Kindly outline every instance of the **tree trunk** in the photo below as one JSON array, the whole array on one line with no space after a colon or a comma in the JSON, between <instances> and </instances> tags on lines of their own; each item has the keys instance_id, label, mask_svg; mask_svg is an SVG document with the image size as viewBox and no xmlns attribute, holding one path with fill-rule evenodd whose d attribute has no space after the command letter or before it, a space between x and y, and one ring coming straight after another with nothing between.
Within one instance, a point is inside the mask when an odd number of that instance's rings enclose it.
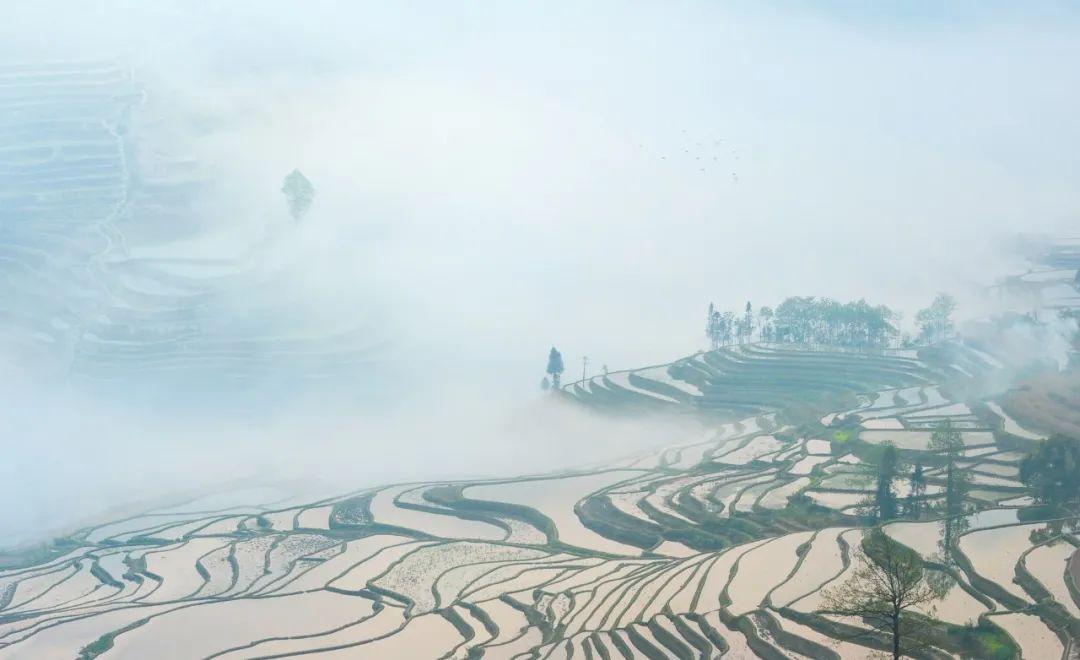
<instances>
[{"instance_id":1,"label":"tree trunk","mask_svg":"<svg viewBox=\"0 0 1080 660\"><path fill-rule=\"evenodd\" d=\"M899 660L901 656L900 655L900 612L894 609L892 624L893 647L892 651L894 660Z\"/></svg>"}]
</instances>

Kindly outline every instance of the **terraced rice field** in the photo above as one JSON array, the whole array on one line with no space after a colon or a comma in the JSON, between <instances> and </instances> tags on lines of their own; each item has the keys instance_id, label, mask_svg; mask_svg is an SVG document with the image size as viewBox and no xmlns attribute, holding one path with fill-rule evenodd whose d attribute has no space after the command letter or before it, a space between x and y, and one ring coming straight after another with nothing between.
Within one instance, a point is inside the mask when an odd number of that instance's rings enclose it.
<instances>
[{"instance_id":1,"label":"terraced rice field","mask_svg":"<svg viewBox=\"0 0 1080 660\"><path fill-rule=\"evenodd\" d=\"M749 346L695 356L640 375L628 371L567 388L564 395L586 406L616 409L675 407L713 425L703 438L673 438L671 445L584 471L491 481L395 484L305 504L272 487L215 494L77 532L67 552L45 563L0 571L0 658L63 657L274 657L314 652L345 657L791 657L868 657L866 640L830 638L831 620L817 613L823 588L837 584L852 570L851 554L869 521L860 513L874 486L860 453L881 441L892 439L911 457L925 452L929 430L909 430L900 422L923 410L937 418L972 418L971 408L947 400L933 384L942 367L915 359ZM1023 453L999 447L993 431L964 431L972 450L965 466L979 479L979 497L954 550L952 585L930 615L947 625L963 626L984 616L1029 658L1073 648L1063 623L1031 613L1037 602L1058 602L1068 618L1078 614L1065 572L1073 541L1035 544L1030 533L1044 524L1019 521L1016 464ZM941 520L890 523L887 533L932 561L943 562ZM793 436L792 413L845 426L823 428L816 437ZM855 429L845 443L831 441L833 428ZM941 491L940 477L929 469L928 497ZM895 490L903 498L907 483L900 479Z\"/></svg>"},{"instance_id":2,"label":"terraced rice field","mask_svg":"<svg viewBox=\"0 0 1080 660\"><path fill-rule=\"evenodd\" d=\"M314 381L369 368L383 340L360 309L320 328L292 320L305 315L287 312L305 304L299 296L290 299L274 281L282 275L262 269L254 255L260 237L224 237L213 234L197 209L209 177L202 167L161 138L172 124L187 122L122 65L106 61L0 65L0 252L0 293L5 301L5 334L37 370L68 374L81 386L107 389L110 383L154 378L157 383L187 382L198 376L208 386L224 382L268 382L274 372ZM227 300L246 300L247 307L239 312ZM275 298L264 294L268 289L280 292Z\"/></svg>"},{"instance_id":3,"label":"terraced rice field","mask_svg":"<svg viewBox=\"0 0 1080 660\"><path fill-rule=\"evenodd\" d=\"M701 420L707 433L577 471L474 481L356 485L364 490L322 499L297 497L274 485L211 494L77 530L41 554L0 568L0 658L244 658L307 655L383 658L862 658L874 653L874 638L844 636L836 626L866 627L819 612L825 590L853 573L852 554L872 520L863 511L874 489L873 459L881 443L894 442L906 462L927 462L923 519L887 524L886 532L924 557L951 587L931 615L948 634L935 638L937 657L969 655L963 625L976 620L1010 658L1075 657L1078 605L1068 569L1077 541L1065 526L1020 516L1035 511L1016 478L1024 444L1039 438L992 401L956 400L955 379L979 380L1011 366L990 347L954 343L946 350L860 352L765 344L741 345L688 356L672 363L587 378L552 395L605 414L669 414ZM0 232L0 287L18 340L81 382L101 383L150 375L206 374L230 382L262 382L269 364L295 378L323 379L364 367L378 354L379 338L361 318L349 316L324 333L282 323L281 302L255 304L244 324L227 323L216 300L265 288L274 281L255 269L246 245L209 258L199 230L183 223L200 185L198 164L166 156L143 141L139 127L154 111L153 97L128 72L108 62L0 68ZM954 548L943 548L940 512L931 508L942 489L941 458L927 449L932 423L954 420L968 446L963 465L975 482ZM1054 270L1076 269L1058 263L1021 281L1041 289L1052 306L1068 305L1074 296ZM910 484L900 476L893 488L904 499Z\"/></svg>"}]
</instances>

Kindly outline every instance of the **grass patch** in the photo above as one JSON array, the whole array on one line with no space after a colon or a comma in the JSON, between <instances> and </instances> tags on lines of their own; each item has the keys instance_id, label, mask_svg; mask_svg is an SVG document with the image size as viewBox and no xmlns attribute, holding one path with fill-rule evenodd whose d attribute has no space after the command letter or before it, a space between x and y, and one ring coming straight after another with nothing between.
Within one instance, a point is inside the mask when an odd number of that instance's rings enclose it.
<instances>
[{"instance_id":1,"label":"grass patch","mask_svg":"<svg viewBox=\"0 0 1080 660\"><path fill-rule=\"evenodd\" d=\"M117 630L104 634L94 641L82 648L77 656L77 660L91 660L109 651L113 646L115 638L119 635L143 625L149 621L149 618L144 618Z\"/></svg>"}]
</instances>

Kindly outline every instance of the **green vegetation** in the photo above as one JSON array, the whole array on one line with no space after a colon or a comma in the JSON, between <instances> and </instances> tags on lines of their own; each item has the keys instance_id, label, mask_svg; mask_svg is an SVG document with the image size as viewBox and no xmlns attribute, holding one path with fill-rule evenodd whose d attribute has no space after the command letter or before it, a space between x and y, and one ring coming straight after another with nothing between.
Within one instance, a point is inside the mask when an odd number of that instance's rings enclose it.
<instances>
[{"instance_id":1,"label":"green vegetation","mask_svg":"<svg viewBox=\"0 0 1080 660\"><path fill-rule=\"evenodd\" d=\"M921 310L916 314L916 321L919 325L921 338L928 343L934 343L943 341L951 336L953 332L952 314L957 306L955 299L950 295L943 293L939 293L928 307Z\"/></svg>"},{"instance_id":2,"label":"green vegetation","mask_svg":"<svg viewBox=\"0 0 1080 660\"><path fill-rule=\"evenodd\" d=\"M112 649L116 637L125 632L132 630L141 626L148 622L149 618L144 618L122 628L102 635L97 639L84 647L80 650L77 660L92 660Z\"/></svg>"},{"instance_id":3,"label":"green vegetation","mask_svg":"<svg viewBox=\"0 0 1080 660\"><path fill-rule=\"evenodd\" d=\"M863 299L846 303L842 303L826 298L804 297L788 297L774 310L763 306L755 317L751 303L747 301L743 315L737 315L732 311L722 312L710 303L706 323L706 334L714 350L735 343L742 344L757 338L766 342L812 344L864 348L884 348L897 336L896 313L884 305L872 306Z\"/></svg>"},{"instance_id":4,"label":"green vegetation","mask_svg":"<svg viewBox=\"0 0 1080 660\"><path fill-rule=\"evenodd\" d=\"M546 372L551 379L551 387L556 390L560 388L561 377L565 369L561 353L553 346L549 353Z\"/></svg>"},{"instance_id":5,"label":"green vegetation","mask_svg":"<svg viewBox=\"0 0 1080 660\"><path fill-rule=\"evenodd\" d=\"M909 478L909 491L905 506L905 515L914 519L918 519L921 514L923 499L925 496L927 483L922 462L917 460Z\"/></svg>"},{"instance_id":6,"label":"green vegetation","mask_svg":"<svg viewBox=\"0 0 1080 660\"><path fill-rule=\"evenodd\" d=\"M971 476L968 471L960 468L957 463L964 454L965 447L960 431L954 427L950 420L941 421L932 433L928 448L938 454L945 462L945 495L942 506L943 522L942 550L946 559L950 554L965 523L963 516L966 512L965 499L970 489Z\"/></svg>"},{"instance_id":7,"label":"green vegetation","mask_svg":"<svg viewBox=\"0 0 1080 660\"><path fill-rule=\"evenodd\" d=\"M1030 487L1036 500L1058 515L1076 512L1076 504L1080 504L1080 440L1057 435L1039 444L1036 450L1025 458L1021 464L1020 473L1021 480Z\"/></svg>"},{"instance_id":8,"label":"green vegetation","mask_svg":"<svg viewBox=\"0 0 1080 660\"><path fill-rule=\"evenodd\" d=\"M899 471L899 458L896 448L890 443L883 443L877 465L878 467L874 497L874 508L873 519L878 522L892 520L897 516L898 510L897 498L893 489L893 482Z\"/></svg>"},{"instance_id":9,"label":"green vegetation","mask_svg":"<svg viewBox=\"0 0 1080 660\"><path fill-rule=\"evenodd\" d=\"M930 605L941 597L928 582L918 555L909 549L892 540L879 529L875 528L869 532L856 559L858 564L850 578L838 586L826 591L822 613L858 617L887 634L891 642L892 657L896 660L923 645L917 630L922 626L921 617L915 615L916 610Z\"/></svg>"},{"instance_id":10,"label":"green vegetation","mask_svg":"<svg viewBox=\"0 0 1080 660\"><path fill-rule=\"evenodd\" d=\"M970 350L949 342L913 354L743 345L688 357L671 365L606 375L558 392L558 398L629 411L664 410L700 419L707 429L673 430L670 444L572 475L619 473L555 507L559 485L530 490L548 478L501 479L506 495L477 494L487 483L456 481L377 488L297 509L263 508L240 517L245 523L185 540L207 546L190 553L196 582L177 588L178 574L159 555L178 550L149 523L100 538L96 550L125 551L125 574L112 576L109 562L92 562L90 574L103 584L142 582L187 594L184 611L205 597L213 601L274 593L288 599L320 591L304 581L325 572L327 593L377 601L380 609L440 615L461 657L482 657L508 616L537 639L525 653L604 657L699 657L738 640L761 658L796 653L824 658L886 650L915 657L1018 657L1019 650L1003 626L1029 626L1049 632L1072 629L1059 584L1043 586L1046 569L987 570L987 557L959 541L969 527L1010 529L1018 519L1047 522L1047 528L1031 535L1032 544L1062 536L1061 521L1045 520L1057 510L1048 503L1076 499L1059 487L1058 465L1075 467L1074 447L1050 443L1027 462L1030 487L1045 490L1036 507L991 502L1020 496L1019 459L1012 445L978 447L999 441L978 424L984 409L959 405L954 391L935 381L953 365L980 374ZM388 559L377 580L350 578L352 557L335 553L355 546L366 556ZM932 604L950 588L964 591L943 617L938 621ZM1026 614L1020 619L980 615L992 600ZM113 632L84 646L82 658L92 658L113 646ZM562 355L552 347L546 372L549 384L564 372ZM278 515L303 527L303 535L271 527ZM146 628L124 639L125 645L153 645ZM791 623L803 625L845 645L843 650ZM301 647L304 637L288 637L273 643ZM599 629L583 636L581 626L590 618ZM836 614L858 616L858 623L835 618ZM940 525L942 554L934 549ZM906 517L915 524L885 525ZM877 428L873 443L861 435ZM870 525L863 543L851 544ZM213 552L211 538L226 546Z\"/></svg>"}]
</instances>

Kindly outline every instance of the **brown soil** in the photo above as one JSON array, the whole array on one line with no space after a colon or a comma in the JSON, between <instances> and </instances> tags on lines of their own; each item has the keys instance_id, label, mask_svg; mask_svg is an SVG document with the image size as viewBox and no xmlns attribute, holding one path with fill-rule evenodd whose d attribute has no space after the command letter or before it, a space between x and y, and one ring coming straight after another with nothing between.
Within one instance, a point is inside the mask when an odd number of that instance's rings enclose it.
<instances>
[{"instance_id":1,"label":"brown soil","mask_svg":"<svg viewBox=\"0 0 1080 660\"><path fill-rule=\"evenodd\" d=\"M1060 434L1075 438L1080 438L1080 368L1074 367L1060 373L1043 375L1030 379L1008 393L1002 401L1002 407L1023 426L1049 434Z\"/></svg>"}]
</instances>

